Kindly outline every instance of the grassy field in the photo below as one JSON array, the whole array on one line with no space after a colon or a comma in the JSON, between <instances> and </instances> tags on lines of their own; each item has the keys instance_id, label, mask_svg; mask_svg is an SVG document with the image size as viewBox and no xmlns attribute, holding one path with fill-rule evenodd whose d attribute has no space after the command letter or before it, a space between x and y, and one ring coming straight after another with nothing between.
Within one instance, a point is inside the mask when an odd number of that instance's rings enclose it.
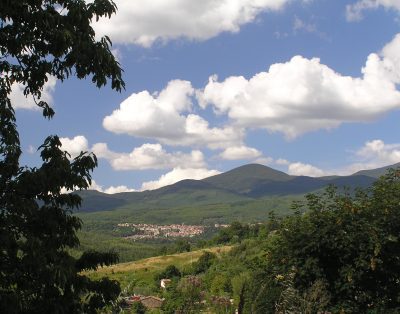
<instances>
[{"instance_id":1,"label":"grassy field","mask_svg":"<svg viewBox=\"0 0 400 314\"><path fill-rule=\"evenodd\" d=\"M139 204L133 203L114 210L88 213L76 213L83 220L83 228L79 235L81 246L78 250L74 250L74 255L80 255L84 250L92 249L103 251L114 250L119 254L121 262L131 261L159 255L163 246L173 247L173 243L167 243L135 242L128 240L122 238L121 231L117 226L120 223L150 223L162 225L176 223L211 225L218 223L230 223L234 221L248 222L250 223L267 221L269 212L273 210L277 216L283 216L291 213L291 205L294 200L302 200L303 196L288 196L282 197L274 196L251 201L247 200L228 203L211 204L198 206L192 206L161 208L148 208L146 204ZM210 234L206 234L203 238L210 239Z\"/></svg>"},{"instance_id":2,"label":"grassy field","mask_svg":"<svg viewBox=\"0 0 400 314\"><path fill-rule=\"evenodd\" d=\"M180 269L184 269L199 259L199 257L206 251L214 252L218 256L227 252L231 249L231 246L222 246L220 247L215 247L177 254L153 257L126 263L122 263L107 267L100 268L96 271L86 273L91 279L99 279L103 277L107 277L111 279L119 281L122 289L137 293L149 293L157 289L158 284L154 279L155 275L163 270L170 265L174 265Z\"/></svg>"},{"instance_id":3,"label":"grassy field","mask_svg":"<svg viewBox=\"0 0 400 314\"><path fill-rule=\"evenodd\" d=\"M168 244L144 242L137 242L119 237L100 232L93 232L79 231L78 235L80 242L80 246L71 250L71 254L76 257L78 257L85 251L93 249L97 251L104 252L112 250L119 255L119 261L122 262L132 261L159 255L161 247L166 246L172 246L171 242Z\"/></svg>"}]
</instances>

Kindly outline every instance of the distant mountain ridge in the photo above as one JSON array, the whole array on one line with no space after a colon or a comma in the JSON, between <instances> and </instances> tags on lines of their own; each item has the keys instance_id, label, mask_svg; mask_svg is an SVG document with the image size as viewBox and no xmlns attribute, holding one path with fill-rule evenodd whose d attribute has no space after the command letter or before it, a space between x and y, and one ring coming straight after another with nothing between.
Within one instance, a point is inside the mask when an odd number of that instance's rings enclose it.
<instances>
[{"instance_id":1,"label":"distant mountain ridge","mask_svg":"<svg viewBox=\"0 0 400 314\"><path fill-rule=\"evenodd\" d=\"M363 175L368 176L374 178L378 178L386 173L388 169L392 168L396 168L400 167L400 162L395 164L379 168L368 170L362 170L357 172L352 175L354 176L359 175Z\"/></svg>"},{"instance_id":2,"label":"distant mountain ridge","mask_svg":"<svg viewBox=\"0 0 400 314\"><path fill-rule=\"evenodd\" d=\"M384 174L388 168L399 167L400 163L376 169L359 171L349 176L313 177L303 176L293 176L266 166L258 164L252 164L244 165L221 174L209 177L202 180L185 180L155 190L139 192L129 192L113 194L107 194L96 191L82 191L77 193L82 196L83 201L80 211L88 212L114 210L122 207L127 209L131 206L145 208L173 208L183 206L201 206L211 204L220 204L261 199L266 197L296 195L312 192L331 184L341 187L346 186L351 188L360 187L368 187L380 176Z\"/></svg>"}]
</instances>

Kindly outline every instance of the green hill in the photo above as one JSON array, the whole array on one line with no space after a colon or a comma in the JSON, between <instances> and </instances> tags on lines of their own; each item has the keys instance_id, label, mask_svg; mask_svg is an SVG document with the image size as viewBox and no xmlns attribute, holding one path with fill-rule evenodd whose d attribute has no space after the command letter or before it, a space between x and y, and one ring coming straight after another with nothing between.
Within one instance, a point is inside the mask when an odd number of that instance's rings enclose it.
<instances>
[{"instance_id":1,"label":"green hill","mask_svg":"<svg viewBox=\"0 0 400 314\"><path fill-rule=\"evenodd\" d=\"M156 190L139 192L119 193L110 195L96 191L86 191L78 192L83 200L80 212L88 212L114 210L120 208L167 208L196 205L198 206L210 204L223 203L231 203L239 201L245 201L250 199L246 195L242 195L225 189L217 188L206 182L194 180L184 180L177 183Z\"/></svg>"},{"instance_id":2,"label":"green hill","mask_svg":"<svg viewBox=\"0 0 400 314\"><path fill-rule=\"evenodd\" d=\"M215 187L230 190L242 194L247 194L253 189L261 183L270 182L285 182L290 181L293 177L283 172L258 164L249 164L234 169L227 172L204 179L203 181L209 183Z\"/></svg>"},{"instance_id":3,"label":"green hill","mask_svg":"<svg viewBox=\"0 0 400 314\"><path fill-rule=\"evenodd\" d=\"M352 176L357 175L362 175L374 178L377 178L383 175L387 172L388 169L392 168L396 168L400 167L400 163L396 163L396 164L391 165L375 169L367 170L362 170L357 172Z\"/></svg>"},{"instance_id":4,"label":"green hill","mask_svg":"<svg viewBox=\"0 0 400 314\"><path fill-rule=\"evenodd\" d=\"M189 266L197 261L204 252L211 252L219 256L228 252L231 250L232 246L221 246L219 247L215 247L188 252L169 255L152 257L132 262L127 262L100 268L95 271L87 272L90 277L94 279L100 279L104 277L119 281L123 289L135 282L136 286L149 287L154 286L154 276L170 265L174 265L182 269Z\"/></svg>"},{"instance_id":5,"label":"green hill","mask_svg":"<svg viewBox=\"0 0 400 314\"><path fill-rule=\"evenodd\" d=\"M112 230L113 226L121 222L134 222L163 224L174 223L201 224L228 223L234 220L253 222L267 219L268 212L273 210L279 215L284 215L290 212L290 206L293 200L301 200L306 193L318 191L331 184L341 187L346 186L352 188L370 186L379 174L383 174L388 167L370 170L361 171L350 176L335 176L318 178L303 176L292 176L262 165L252 164L242 166L227 172L201 180L184 180L156 190L140 192L121 193L110 195L94 191L77 192L83 197L83 205L78 215L84 219L85 225L88 230Z\"/></svg>"}]
</instances>

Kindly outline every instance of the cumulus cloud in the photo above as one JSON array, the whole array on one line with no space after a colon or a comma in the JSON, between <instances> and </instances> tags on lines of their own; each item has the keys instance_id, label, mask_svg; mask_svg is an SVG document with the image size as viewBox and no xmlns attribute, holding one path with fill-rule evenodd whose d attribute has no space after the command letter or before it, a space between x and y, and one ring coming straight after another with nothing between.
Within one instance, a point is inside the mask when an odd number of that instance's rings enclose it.
<instances>
[{"instance_id":1,"label":"cumulus cloud","mask_svg":"<svg viewBox=\"0 0 400 314\"><path fill-rule=\"evenodd\" d=\"M274 162L278 165L289 165L290 163L288 160L281 158L278 159Z\"/></svg>"},{"instance_id":2,"label":"cumulus cloud","mask_svg":"<svg viewBox=\"0 0 400 314\"><path fill-rule=\"evenodd\" d=\"M299 162L291 163L287 161L286 162L288 166L288 173L292 175L320 176L327 175L350 175L361 170L373 169L395 164L400 162L400 143L388 144L378 138L374 140L368 141L360 148L355 151L352 157L354 161L348 165L347 165L337 169L325 169L323 170L311 165ZM278 160L274 162L277 164Z\"/></svg>"},{"instance_id":3,"label":"cumulus cloud","mask_svg":"<svg viewBox=\"0 0 400 314\"><path fill-rule=\"evenodd\" d=\"M400 2L397 0L362 0L355 3L356 4L347 5L346 8L346 17L348 21L358 21L362 19L364 15L362 15L365 10L377 9L379 7L383 7L386 9L393 9L399 11L400 11Z\"/></svg>"},{"instance_id":4,"label":"cumulus cloud","mask_svg":"<svg viewBox=\"0 0 400 314\"><path fill-rule=\"evenodd\" d=\"M127 192L133 192L137 190L129 188L128 187L124 185L119 185L121 186L115 186L117 187L111 186L109 187L102 191L107 194L111 194Z\"/></svg>"},{"instance_id":5,"label":"cumulus cloud","mask_svg":"<svg viewBox=\"0 0 400 314\"><path fill-rule=\"evenodd\" d=\"M272 165L274 163L274 159L270 157L266 156L267 157L264 157L263 156L258 158L253 162L256 163L266 165Z\"/></svg>"},{"instance_id":6,"label":"cumulus cloud","mask_svg":"<svg viewBox=\"0 0 400 314\"><path fill-rule=\"evenodd\" d=\"M379 167L388 165L400 162L400 144L387 144L383 141L378 139L366 142L364 146L356 152L356 156L362 160L366 164L373 167Z\"/></svg>"},{"instance_id":7,"label":"cumulus cloud","mask_svg":"<svg viewBox=\"0 0 400 314\"><path fill-rule=\"evenodd\" d=\"M182 180L187 179L201 180L207 177L219 174L220 172L216 170L210 170L203 168L185 168L177 167L171 171L161 176L158 180L145 182L142 185L141 190L151 190L159 188L165 186L170 185Z\"/></svg>"},{"instance_id":8,"label":"cumulus cloud","mask_svg":"<svg viewBox=\"0 0 400 314\"><path fill-rule=\"evenodd\" d=\"M92 183L90 187L88 188L91 190L96 190L100 192L108 194L112 194L126 192L133 192L137 190L129 188L128 187L124 185L116 186L111 186L107 188L103 188L103 186L98 184L96 181L92 180Z\"/></svg>"},{"instance_id":9,"label":"cumulus cloud","mask_svg":"<svg viewBox=\"0 0 400 314\"><path fill-rule=\"evenodd\" d=\"M10 98L12 106L16 109L25 109L36 110L40 109L36 104L34 98L30 95L25 96L24 93L25 86L18 83L14 83L11 88L12 88L11 95L10 93ZM44 86L40 100L47 102L50 106L53 102L53 94L57 80L54 76L49 76L47 81Z\"/></svg>"},{"instance_id":10,"label":"cumulus cloud","mask_svg":"<svg viewBox=\"0 0 400 314\"><path fill-rule=\"evenodd\" d=\"M182 167L201 168L205 166L204 156L202 152L194 149L191 153L187 154L180 152L169 153L159 144L144 144L141 146L133 149L131 153L118 153L111 151L105 143L96 143L92 149L98 158L102 158L107 159L115 170L134 170L157 169L171 169L178 166Z\"/></svg>"},{"instance_id":11,"label":"cumulus cloud","mask_svg":"<svg viewBox=\"0 0 400 314\"><path fill-rule=\"evenodd\" d=\"M208 122L198 115L191 113L193 105L191 96L193 96L195 91L190 82L179 80L173 80L168 83L167 87L160 92L151 94L147 91L143 91L138 93L134 93L120 104L120 108L116 110L110 115L104 118L103 123L104 128L112 132L119 134L127 134L138 137L154 139L164 144L170 145L193 146L207 146L212 149L228 147L240 143L243 137L243 130L239 128L234 128L229 126L222 128L210 127Z\"/></svg>"},{"instance_id":12,"label":"cumulus cloud","mask_svg":"<svg viewBox=\"0 0 400 314\"><path fill-rule=\"evenodd\" d=\"M261 152L254 148L252 148L245 146L238 146L234 147L229 147L223 151L220 155L220 157L226 160L235 160L248 159L252 159L262 156Z\"/></svg>"},{"instance_id":13,"label":"cumulus cloud","mask_svg":"<svg viewBox=\"0 0 400 314\"><path fill-rule=\"evenodd\" d=\"M79 135L71 139L66 137L59 138L62 145L61 149L67 151L71 156L73 158L77 156L83 151L83 152L88 151L88 142L85 136Z\"/></svg>"},{"instance_id":14,"label":"cumulus cloud","mask_svg":"<svg viewBox=\"0 0 400 314\"><path fill-rule=\"evenodd\" d=\"M158 40L163 42L174 39L183 38L194 40L205 40L216 36L222 32L238 32L241 26L254 21L261 12L268 11L275 11L283 8L290 0L203 0L199 1L181 0L168 1L162 0L142 1L122 0L114 0L119 10L110 20L105 18L93 23L97 35L108 35L112 38L114 43L125 44L135 44L148 47Z\"/></svg>"},{"instance_id":15,"label":"cumulus cloud","mask_svg":"<svg viewBox=\"0 0 400 314\"><path fill-rule=\"evenodd\" d=\"M297 163L292 163L288 165L288 172L290 175L303 176L317 177L322 176L326 173L322 170L309 164L305 164L300 162L295 162Z\"/></svg>"},{"instance_id":16,"label":"cumulus cloud","mask_svg":"<svg viewBox=\"0 0 400 314\"><path fill-rule=\"evenodd\" d=\"M317 58L309 59L300 56L296 56L286 63L279 63L271 65L268 71L258 73L248 80L242 76L232 76L219 83L217 76L211 76L208 83L203 91L197 93L200 104L203 108L211 104L219 114L226 114L239 126L245 128L263 128L273 132L281 132L288 138L294 138L304 133L321 129L328 129L336 127L345 122L363 122L372 120L389 111L400 107L400 93L395 87L400 81L400 33L378 54L374 53L369 55L365 65L361 70L363 77L353 77L341 75L322 63Z\"/></svg>"}]
</instances>

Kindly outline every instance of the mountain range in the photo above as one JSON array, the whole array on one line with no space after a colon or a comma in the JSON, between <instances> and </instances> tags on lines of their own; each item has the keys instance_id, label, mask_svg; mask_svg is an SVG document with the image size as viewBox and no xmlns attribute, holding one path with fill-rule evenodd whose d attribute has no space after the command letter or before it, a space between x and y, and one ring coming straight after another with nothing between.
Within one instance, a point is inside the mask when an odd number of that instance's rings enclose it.
<instances>
[{"instance_id":1,"label":"mountain range","mask_svg":"<svg viewBox=\"0 0 400 314\"><path fill-rule=\"evenodd\" d=\"M80 212L94 212L115 210L121 208L125 209L134 208L174 208L186 206L203 206L213 204L229 204L241 202L249 202L266 198L299 195L319 190L331 184L341 187L345 186L351 188L360 187L364 188L370 186L377 178L385 173L387 169L400 167L400 163L372 170L363 170L347 176L312 177L304 176L293 176L260 164L250 164L239 167L221 174L206 178L202 180L185 180L155 190L139 192L129 192L113 194L107 194L91 190L77 192L83 200Z\"/></svg>"}]
</instances>

